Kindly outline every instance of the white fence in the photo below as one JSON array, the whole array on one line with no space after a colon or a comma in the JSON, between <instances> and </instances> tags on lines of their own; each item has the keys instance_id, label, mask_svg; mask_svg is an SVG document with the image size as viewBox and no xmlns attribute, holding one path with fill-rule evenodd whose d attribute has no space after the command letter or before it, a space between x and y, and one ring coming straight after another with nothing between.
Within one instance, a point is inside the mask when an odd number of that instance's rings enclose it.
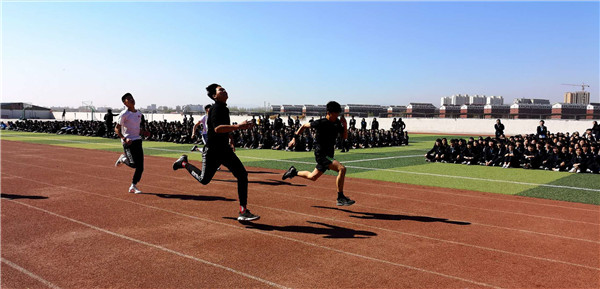
<instances>
[{"instance_id":1,"label":"white fence","mask_svg":"<svg viewBox=\"0 0 600 289\"><path fill-rule=\"evenodd\" d=\"M406 130L410 133L454 134L485 135L494 135L494 126L496 119L458 119L436 118L402 118L406 125ZM545 124L550 132L573 132L577 131L583 133L587 129L592 127L592 120L562 120L546 119ZM505 126L505 134L510 135L535 133L539 122L537 119L500 119ZM152 114L148 113L144 115L148 121L183 121L183 115L179 114ZM65 120L92 120L92 112L67 112L65 116ZM392 118L377 118L380 129L389 130L391 127ZM252 116L241 116L231 115L231 122L239 122L252 119ZM93 119L103 121L105 113L93 113ZM62 112L53 112L56 119L61 121L62 117ZM371 128L372 118L364 118L367 122L367 128ZM301 120L301 124L307 122L311 117L310 116ZM361 118L355 118L357 123L356 126L360 127ZM195 121L198 121L202 115L193 115ZM287 125L287 118L283 116L283 120Z\"/></svg>"}]
</instances>

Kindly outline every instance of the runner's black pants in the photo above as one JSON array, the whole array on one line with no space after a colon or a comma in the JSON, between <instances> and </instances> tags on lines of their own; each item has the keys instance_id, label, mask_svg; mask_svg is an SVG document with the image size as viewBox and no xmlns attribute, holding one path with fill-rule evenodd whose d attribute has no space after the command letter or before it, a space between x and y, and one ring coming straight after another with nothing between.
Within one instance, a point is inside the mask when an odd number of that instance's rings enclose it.
<instances>
[{"instance_id":1,"label":"runner's black pants","mask_svg":"<svg viewBox=\"0 0 600 289\"><path fill-rule=\"evenodd\" d=\"M237 186L240 205L245 207L247 205L248 185L248 174L242 163L232 149L228 147L224 149L216 150L207 146L203 148L202 158L203 158L201 170L189 163L185 167L193 177L203 185L207 185L211 181L220 165L223 165L229 169L237 180L238 186Z\"/></svg>"},{"instance_id":2,"label":"runner's black pants","mask_svg":"<svg viewBox=\"0 0 600 289\"><path fill-rule=\"evenodd\" d=\"M132 180L132 184L137 184L141 179L144 168L144 157L142 145L142 139L138 140L132 141L132 143L128 145L125 143L123 143L123 147L126 158L124 162L126 165L132 168L136 168Z\"/></svg>"}]
</instances>

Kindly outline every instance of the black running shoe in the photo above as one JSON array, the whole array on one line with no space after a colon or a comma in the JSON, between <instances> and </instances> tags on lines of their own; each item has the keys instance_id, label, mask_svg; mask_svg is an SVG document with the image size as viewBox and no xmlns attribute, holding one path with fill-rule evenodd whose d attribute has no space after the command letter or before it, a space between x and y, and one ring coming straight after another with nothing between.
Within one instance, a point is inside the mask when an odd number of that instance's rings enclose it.
<instances>
[{"instance_id":1,"label":"black running shoe","mask_svg":"<svg viewBox=\"0 0 600 289\"><path fill-rule=\"evenodd\" d=\"M252 221L260 219L260 216L252 214L247 208L244 212L245 213L239 213L239 215L237 219L239 221Z\"/></svg>"},{"instance_id":2,"label":"black running shoe","mask_svg":"<svg viewBox=\"0 0 600 289\"><path fill-rule=\"evenodd\" d=\"M187 159L187 155L183 154L178 160L173 163L173 170L177 170L183 168L182 162L183 163L188 161Z\"/></svg>"},{"instance_id":3,"label":"black running shoe","mask_svg":"<svg viewBox=\"0 0 600 289\"><path fill-rule=\"evenodd\" d=\"M344 196L345 197L338 198L337 201L337 206L349 206L355 203L355 201L348 198Z\"/></svg>"},{"instance_id":4,"label":"black running shoe","mask_svg":"<svg viewBox=\"0 0 600 289\"><path fill-rule=\"evenodd\" d=\"M193 152L197 150L198 146L196 145L194 145L191 149L190 151Z\"/></svg>"},{"instance_id":5,"label":"black running shoe","mask_svg":"<svg viewBox=\"0 0 600 289\"><path fill-rule=\"evenodd\" d=\"M283 180L295 177L297 174L297 169L293 166L292 166L283 174L282 179Z\"/></svg>"}]
</instances>

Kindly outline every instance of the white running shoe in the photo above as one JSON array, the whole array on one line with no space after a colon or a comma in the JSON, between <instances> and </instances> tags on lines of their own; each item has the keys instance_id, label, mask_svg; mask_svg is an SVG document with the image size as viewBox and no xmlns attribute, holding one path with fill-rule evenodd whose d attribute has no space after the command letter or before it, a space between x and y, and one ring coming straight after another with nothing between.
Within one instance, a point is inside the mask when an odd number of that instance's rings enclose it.
<instances>
[{"instance_id":1,"label":"white running shoe","mask_svg":"<svg viewBox=\"0 0 600 289\"><path fill-rule=\"evenodd\" d=\"M117 167L123 164L126 159L126 156L123 154L122 154L115 163L115 167Z\"/></svg>"},{"instance_id":2,"label":"white running shoe","mask_svg":"<svg viewBox=\"0 0 600 289\"><path fill-rule=\"evenodd\" d=\"M132 184L129 189L129 193L139 194L143 192L139 190L136 186L137 185Z\"/></svg>"}]
</instances>

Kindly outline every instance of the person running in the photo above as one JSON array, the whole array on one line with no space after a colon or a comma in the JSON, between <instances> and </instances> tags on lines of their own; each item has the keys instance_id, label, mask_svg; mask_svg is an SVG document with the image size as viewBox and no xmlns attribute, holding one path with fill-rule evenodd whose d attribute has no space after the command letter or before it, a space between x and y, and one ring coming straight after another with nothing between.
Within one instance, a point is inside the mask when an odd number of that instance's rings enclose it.
<instances>
[{"instance_id":1,"label":"person running","mask_svg":"<svg viewBox=\"0 0 600 289\"><path fill-rule=\"evenodd\" d=\"M208 140L207 131L208 131L207 124L207 120L209 111L211 107L210 103L209 105L204 106L204 111L205 109L206 114L202 116L198 122L194 125L192 135L192 139L195 139L197 135L198 127L202 126L201 136L202 138L203 144L206 145ZM198 145L194 145L191 150L192 152L196 151L200 151Z\"/></svg>"},{"instance_id":2,"label":"person running","mask_svg":"<svg viewBox=\"0 0 600 289\"><path fill-rule=\"evenodd\" d=\"M117 123L114 130L116 135L120 138L123 146L124 152L115 163L115 166L120 166L123 164L135 169L131 185L128 192L138 194L142 192L136 187L141 178L144 168L144 157L142 145L142 139L140 134L147 134L142 127L142 113L135 109L135 101L133 97L130 93L127 93L122 96L122 101L126 107L117 117Z\"/></svg>"},{"instance_id":3,"label":"person running","mask_svg":"<svg viewBox=\"0 0 600 289\"><path fill-rule=\"evenodd\" d=\"M312 128L316 130L316 140L314 153L317 164L315 169L311 172L307 171L299 171L292 165L282 176L283 180L297 176L313 181L315 181L329 169L338 172L336 183L338 193L337 202L337 206L350 206L356 202L350 199L344 195L343 191L346 169L347 168L334 158L334 151L337 135L341 134L343 139L346 139L348 135L346 121L343 116L338 120L341 110L340 104L334 101L329 101L326 106L326 116L325 118L306 123L299 128L294 135L294 137L289 143L289 147L293 147L297 139L305 129Z\"/></svg>"},{"instance_id":4,"label":"person running","mask_svg":"<svg viewBox=\"0 0 600 289\"><path fill-rule=\"evenodd\" d=\"M189 173L193 177L199 182L204 185L209 184L221 164L228 168L237 180L237 188L240 207L238 221L247 221L258 220L260 217L251 213L247 208L248 182L248 174L244 166L235 153L235 149L230 132L242 129L248 129L252 127L253 123L249 121L245 121L239 124L231 125L230 122L229 110L227 107L228 94L224 88L218 84L211 84L206 88L208 97L215 101L208 113L207 125L208 129L207 136L207 143L202 153L202 171L188 161L187 155L183 155L173 163L173 170L185 168Z\"/></svg>"}]
</instances>

